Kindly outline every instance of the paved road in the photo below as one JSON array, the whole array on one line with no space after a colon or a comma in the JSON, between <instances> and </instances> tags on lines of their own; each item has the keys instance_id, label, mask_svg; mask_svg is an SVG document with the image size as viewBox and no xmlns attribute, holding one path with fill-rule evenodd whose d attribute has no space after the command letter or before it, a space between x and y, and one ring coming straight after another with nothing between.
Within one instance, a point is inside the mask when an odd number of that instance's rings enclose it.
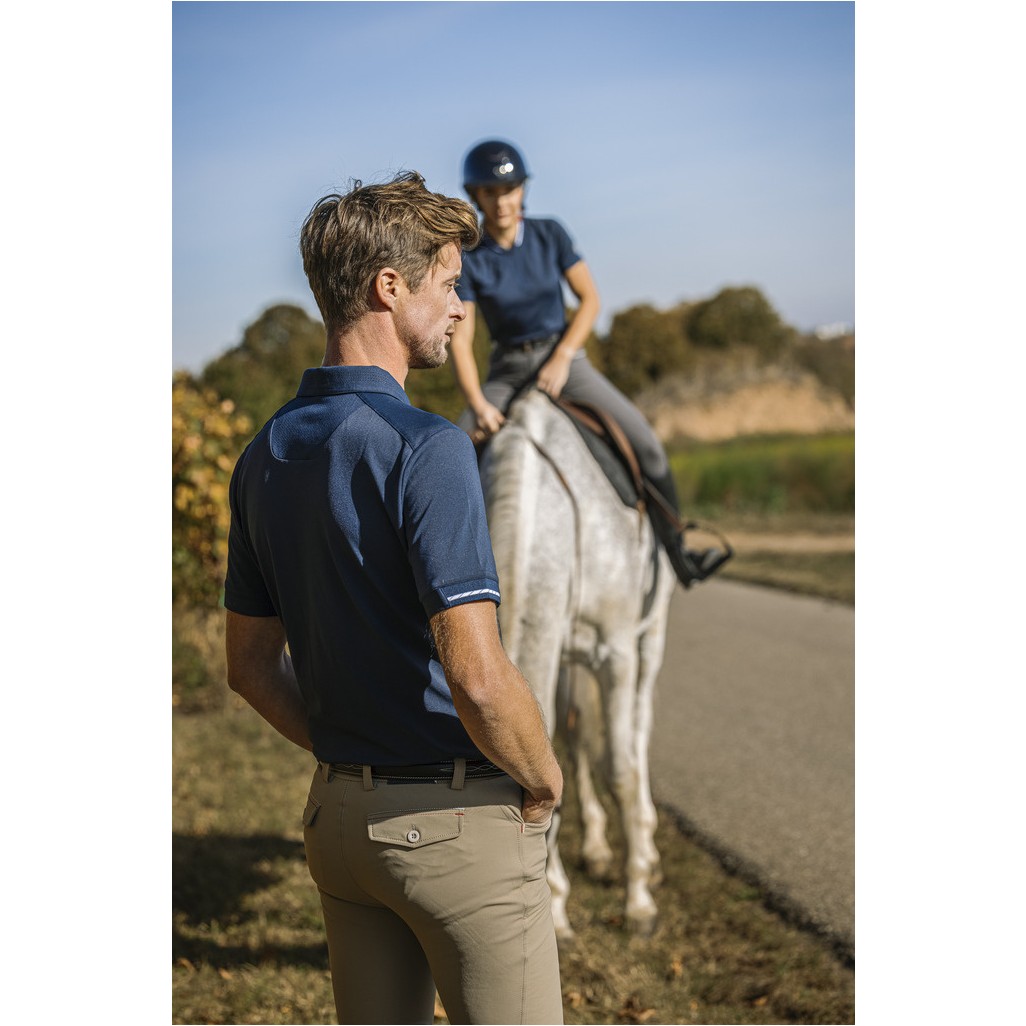
<instances>
[{"instance_id":1,"label":"paved road","mask_svg":"<svg viewBox=\"0 0 1026 1026\"><path fill-rule=\"evenodd\" d=\"M655 800L678 811L697 834L758 878L783 903L854 951L854 612L852 607L735 582L712 580L686 593L678 589L671 606L666 655L660 677L650 762Z\"/></svg>"}]
</instances>

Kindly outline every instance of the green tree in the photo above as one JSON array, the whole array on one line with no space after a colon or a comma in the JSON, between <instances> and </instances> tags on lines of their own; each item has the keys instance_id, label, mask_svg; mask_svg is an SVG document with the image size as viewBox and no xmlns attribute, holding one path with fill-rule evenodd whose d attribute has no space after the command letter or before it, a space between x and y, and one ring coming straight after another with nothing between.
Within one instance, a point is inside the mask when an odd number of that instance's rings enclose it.
<instances>
[{"instance_id":1,"label":"green tree","mask_svg":"<svg viewBox=\"0 0 1026 1026\"><path fill-rule=\"evenodd\" d=\"M682 323L683 306L660 312L649 304L638 304L613 316L608 334L596 345L589 348L589 354L596 365L619 389L630 397L667 374L687 370L691 364L691 356Z\"/></svg>"},{"instance_id":2,"label":"green tree","mask_svg":"<svg viewBox=\"0 0 1026 1026\"><path fill-rule=\"evenodd\" d=\"M322 364L325 347L325 331L319 320L311 319L300 307L281 303L266 309L255 322L246 328L241 343L207 365L202 372L201 383L233 401L239 410L251 418L254 431L259 429L277 409L295 397L304 369Z\"/></svg>"},{"instance_id":3,"label":"green tree","mask_svg":"<svg viewBox=\"0 0 1026 1026\"><path fill-rule=\"evenodd\" d=\"M855 361L854 334L835 339L820 339L811 334L797 340L792 350L792 356L796 364L814 374L824 385L837 391L843 396L850 408L854 409L855 395Z\"/></svg>"},{"instance_id":4,"label":"green tree","mask_svg":"<svg viewBox=\"0 0 1026 1026\"><path fill-rule=\"evenodd\" d=\"M765 359L777 358L794 338L796 333L780 319L778 314L758 289L747 286L738 288L725 288L710 299L696 303L687 313L685 323L687 336L694 346L714 350L724 350L737 346L747 346L756 350Z\"/></svg>"}]
</instances>

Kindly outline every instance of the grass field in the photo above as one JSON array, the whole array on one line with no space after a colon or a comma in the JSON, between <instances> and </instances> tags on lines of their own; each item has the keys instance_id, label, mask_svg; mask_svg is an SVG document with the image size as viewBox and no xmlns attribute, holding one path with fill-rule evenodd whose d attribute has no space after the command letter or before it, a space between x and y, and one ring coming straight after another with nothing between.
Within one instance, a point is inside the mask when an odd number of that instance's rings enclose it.
<instances>
[{"instance_id":1,"label":"grass field","mask_svg":"<svg viewBox=\"0 0 1026 1026\"><path fill-rule=\"evenodd\" d=\"M736 556L725 565L722 571L724 578L739 580L804 594L815 595L850 605L855 603L855 558L854 515L803 513L744 515L718 513L713 511L707 520L724 534L736 549Z\"/></svg>"},{"instance_id":2,"label":"grass field","mask_svg":"<svg viewBox=\"0 0 1026 1026\"><path fill-rule=\"evenodd\" d=\"M331 1023L336 1022L317 896L305 865L300 817L312 768L311 758L282 739L232 696L220 710L173 716L173 875L172 1022L177 1023ZM854 970L850 956L777 914L771 898L731 872L677 826L669 810L661 810L657 838L666 879L657 895L661 919L652 939L631 938L622 927L623 885L619 870L603 883L590 880L576 867L580 841L574 791L568 785L561 845L572 882L570 913L579 941L561 956L566 1023L846 1024L854 1022ZM734 516L709 519L735 543L738 553L725 575L852 602L854 598L853 517L809 514Z\"/></svg>"},{"instance_id":3,"label":"grass field","mask_svg":"<svg viewBox=\"0 0 1026 1026\"><path fill-rule=\"evenodd\" d=\"M254 714L233 700L221 712L174 716L173 885L174 909L172 1019L174 1023L334 1023L335 1017L317 895L305 865L300 817L312 768L310 758L279 737ZM573 791L567 795L563 850L572 879L571 916L579 939L574 949L561 955L565 1016L567 1023L853 1023L854 971L829 945L778 917L755 888L730 874L710 855L678 831L671 816L662 813L657 837L667 878L658 893L662 918L654 936L646 941L631 937L622 928L623 890L620 873L596 884L575 868L579 842Z\"/></svg>"}]
</instances>

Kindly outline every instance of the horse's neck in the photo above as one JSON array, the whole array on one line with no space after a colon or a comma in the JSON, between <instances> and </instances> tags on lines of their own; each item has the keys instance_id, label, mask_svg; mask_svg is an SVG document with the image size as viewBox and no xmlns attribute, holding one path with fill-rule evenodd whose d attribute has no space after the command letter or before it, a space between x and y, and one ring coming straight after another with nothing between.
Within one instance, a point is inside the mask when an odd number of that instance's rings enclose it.
<instances>
[{"instance_id":1,"label":"horse's neck","mask_svg":"<svg viewBox=\"0 0 1026 1026\"><path fill-rule=\"evenodd\" d=\"M489 526L504 596L509 591L518 592L527 572L526 559L531 547L537 522L539 479L531 465L532 455L527 437L514 439L508 435L495 441L490 456L486 486Z\"/></svg>"},{"instance_id":2,"label":"horse's neck","mask_svg":"<svg viewBox=\"0 0 1026 1026\"><path fill-rule=\"evenodd\" d=\"M500 611L504 644L514 660L523 649L525 624L531 623L533 632L539 629L535 611L539 608L548 610L551 630L563 632L578 561L576 516L571 498L545 452L523 427L511 424L495 438L486 466L485 482L489 524L502 595ZM526 608L527 602L536 608L530 612Z\"/></svg>"}]
</instances>

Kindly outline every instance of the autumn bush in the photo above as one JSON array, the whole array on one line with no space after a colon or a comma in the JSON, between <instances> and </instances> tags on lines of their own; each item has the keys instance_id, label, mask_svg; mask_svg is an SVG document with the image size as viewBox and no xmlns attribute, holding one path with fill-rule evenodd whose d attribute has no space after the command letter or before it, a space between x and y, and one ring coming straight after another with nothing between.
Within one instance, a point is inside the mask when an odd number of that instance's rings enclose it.
<instances>
[{"instance_id":1,"label":"autumn bush","mask_svg":"<svg viewBox=\"0 0 1026 1026\"><path fill-rule=\"evenodd\" d=\"M234 402L199 384L188 374L180 373L172 380L172 647L173 703L182 709L207 708L220 704L223 688L223 614L221 598L226 567L229 522L228 487L233 467L253 428L249 417L237 412Z\"/></svg>"},{"instance_id":2,"label":"autumn bush","mask_svg":"<svg viewBox=\"0 0 1026 1026\"><path fill-rule=\"evenodd\" d=\"M199 385L187 374L177 374L172 382L172 476L173 498L172 533L173 587L175 597L206 608L216 607L222 588L226 564L229 521L228 486L234 465L252 430L251 418L237 412L234 401Z\"/></svg>"}]
</instances>

